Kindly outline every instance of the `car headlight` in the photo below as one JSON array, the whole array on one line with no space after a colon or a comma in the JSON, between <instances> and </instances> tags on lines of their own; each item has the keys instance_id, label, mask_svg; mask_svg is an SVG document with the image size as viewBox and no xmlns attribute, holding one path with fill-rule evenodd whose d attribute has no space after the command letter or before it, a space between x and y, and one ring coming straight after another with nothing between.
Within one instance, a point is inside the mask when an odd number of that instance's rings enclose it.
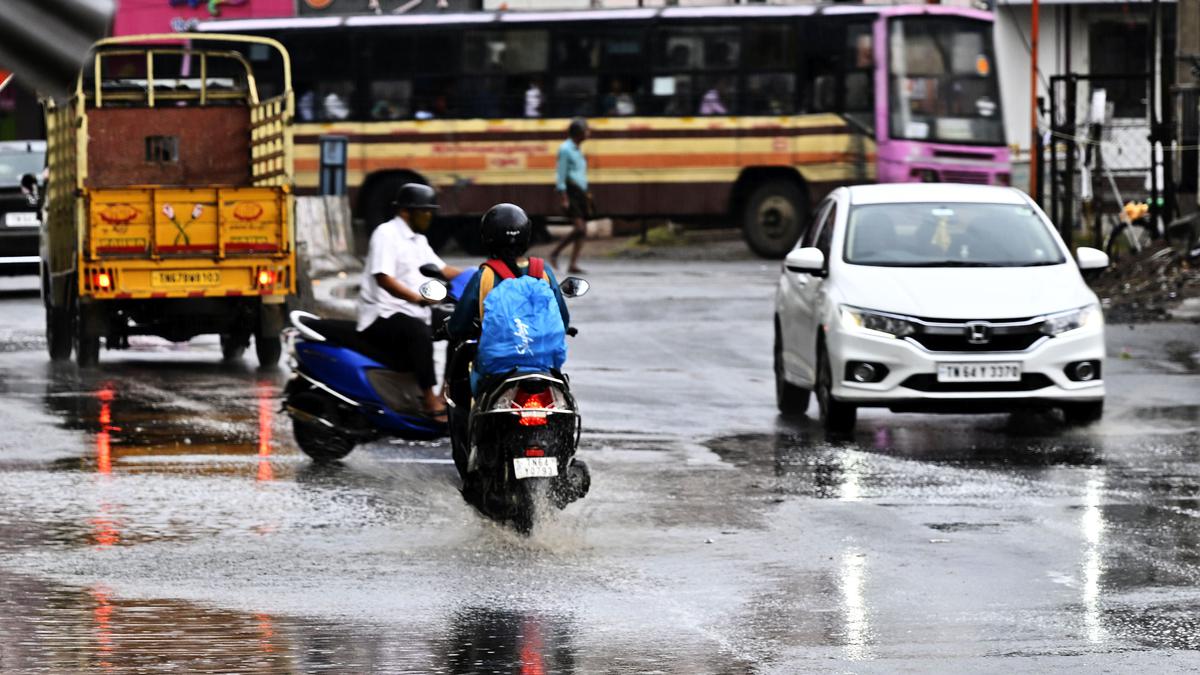
<instances>
[{"instance_id":1,"label":"car headlight","mask_svg":"<svg viewBox=\"0 0 1200 675\"><path fill-rule=\"evenodd\" d=\"M884 334L891 337L902 338L911 335L917 330L913 322L902 317L870 311L848 306L841 306L841 324L844 329L866 331Z\"/></svg>"},{"instance_id":2,"label":"car headlight","mask_svg":"<svg viewBox=\"0 0 1200 675\"><path fill-rule=\"evenodd\" d=\"M1078 329L1102 321L1102 314L1099 305L1093 304L1087 306L1046 316L1041 328L1042 333L1049 336L1056 336L1069 331Z\"/></svg>"}]
</instances>

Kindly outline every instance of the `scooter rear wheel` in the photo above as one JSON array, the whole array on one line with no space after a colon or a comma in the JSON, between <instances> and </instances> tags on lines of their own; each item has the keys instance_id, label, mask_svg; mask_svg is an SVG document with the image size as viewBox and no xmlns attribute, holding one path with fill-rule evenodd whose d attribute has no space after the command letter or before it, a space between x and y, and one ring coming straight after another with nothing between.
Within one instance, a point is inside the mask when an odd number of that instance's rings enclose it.
<instances>
[{"instance_id":1,"label":"scooter rear wheel","mask_svg":"<svg viewBox=\"0 0 1200 675\"><path fill-rule=\"evenodd\" d=\"M353 450L355 444L352 440L319 424L293 419L293 431L298 447L315 462L320 463L334 462L343 458Z\"/></svg>"}]
</instances>

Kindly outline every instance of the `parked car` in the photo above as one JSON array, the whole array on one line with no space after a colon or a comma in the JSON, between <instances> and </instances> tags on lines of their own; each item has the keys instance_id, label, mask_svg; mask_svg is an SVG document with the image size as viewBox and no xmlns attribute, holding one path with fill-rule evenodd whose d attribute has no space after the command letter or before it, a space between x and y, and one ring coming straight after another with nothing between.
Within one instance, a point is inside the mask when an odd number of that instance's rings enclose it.
<instances>
[{"instance_id":1,"label":"parked car","mask_svg":"<svg viewBox=\"0 0 1200 675\"><path fill-rule=\"evenodd\" d=\"M1081 246L1073 257L1044 213L1027 195L1013 188L941 184L856 186L834 190L816 209L814 221L784 264L776 296L774 357L778 407L783 414L804 414L815 391L822 423L832 432L852 431L859 407L884 407L896 412L998 412L1024 408L1061 408L1068 422L1086 424L1102 417L1105 391L1102 373L1105 351L1103 318L1098 299L1083 280L1080 270L1106 267L1109 259L1103 252Z\"/></svg>"},{"instance_id":2,"label":"parked car","mask_svg":"<svg viewBox=\"0 0 1200 675\"><path fill-rule=\"evenodd\" d=\"M43 186L42 178L45 165L46 143L38 140L0 142L0 233L0 275L37 274L39 262L39 225L40 193Z\"/></svg>"}]
</instances>

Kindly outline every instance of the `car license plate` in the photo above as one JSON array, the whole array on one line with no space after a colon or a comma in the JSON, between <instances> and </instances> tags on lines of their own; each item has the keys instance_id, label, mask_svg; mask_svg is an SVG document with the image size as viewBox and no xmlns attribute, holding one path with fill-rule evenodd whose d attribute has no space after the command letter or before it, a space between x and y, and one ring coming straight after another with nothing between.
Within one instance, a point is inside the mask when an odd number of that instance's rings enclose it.
<instances>
[{"instance_id":1,"label":"car license plate","mask_svg":"<svg viewBox=\"0 0 1200 675\"><path fill-rule=\"evenodd\" d=\"M37 212L10 212L5 214L5 225L11 227L27 227L36 226L39 224Z\"/></svg>"},{"instance_id":2,"label":"car license plate","mask_svg":"<svg viewBox=\"0 0 1200 675\"><path fill-rule=\"evenodd\" d=\"M151 274L151 285L155 287L176 288L192 288L217 286L221 281L221 271L206 270L192 271L181 270L177 271L156 271Z\"/></svg>"},{"instance_id":3,"label":"car license plate","mask_svg":"<svg viewBox=\"0 0 1200 675\"><path fill-rule=\"evenodd\" d=\"M554 477L558 475L558 461L556 457L536 457L532 458L513 458L514 473L515 479L523 479L533 477Z\"/></svg>"},{"instance_id":4,"label":"car license plate","mask_svg":"<svg viewBox=\"0 0 1200 675\"><path fill-rule=\"evenodd\" d=\"M1016 382L1021 380L1022 372L1020 363L1011 362L1009 363L944 363L938 365L937 382Z\"/></svg>"}]
</instances>

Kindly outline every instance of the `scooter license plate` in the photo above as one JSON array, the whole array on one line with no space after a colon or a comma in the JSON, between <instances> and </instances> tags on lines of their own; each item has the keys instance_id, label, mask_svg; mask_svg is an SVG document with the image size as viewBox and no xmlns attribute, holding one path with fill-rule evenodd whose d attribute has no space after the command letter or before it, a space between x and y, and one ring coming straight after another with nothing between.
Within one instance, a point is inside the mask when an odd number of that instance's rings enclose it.
<instances>
[{"instance_id":1,"label":"scooter license plate","mask_svg":"<svg viewBox=\"0 0 1200 675\"><path fill-rule=\"evenodd\" d=\"M554 457L536 457L532 458L513 458L514 475L517 480L535 477L554 477L558 475L558 460Z\"/></svg>"}]
</instances>

